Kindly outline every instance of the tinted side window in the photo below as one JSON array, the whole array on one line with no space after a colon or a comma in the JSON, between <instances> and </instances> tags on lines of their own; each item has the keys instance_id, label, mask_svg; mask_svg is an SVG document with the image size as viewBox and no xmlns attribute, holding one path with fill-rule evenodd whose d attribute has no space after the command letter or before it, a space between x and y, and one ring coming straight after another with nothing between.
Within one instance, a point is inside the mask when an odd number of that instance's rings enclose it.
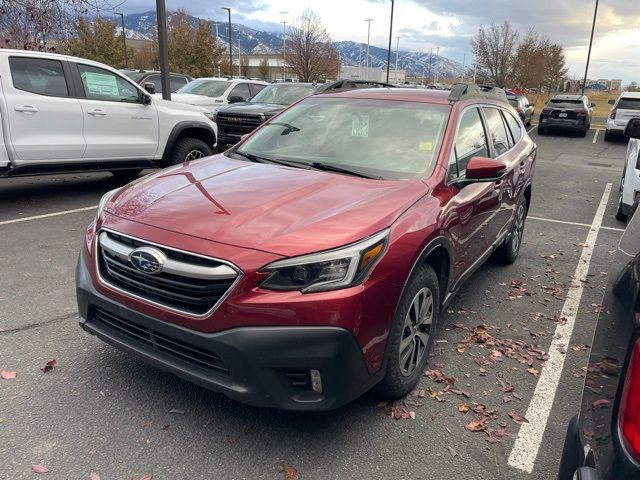
<instances>
[{"instance_id":1,"label":"tinted side window","mask_svg":"<svg viewBox=\"0 0 640 480\"><path fill-rule=\"evenodd\" d=\"M457 162L458 175L464 175L468 163L471 158L475 156L489 157L489 152L485 132L479 112L477 108L473 108L464 113L460 122L455 144L455 154Z\"/></svg>"},{"instance_id":2,"label":"tinted side window","mask_svg":"<svg viewBox=\"0 0 640 480\"><path fill-rule=\"evenodd\" d=\"M149 83L153 83L157 92L161 92L162 90L162 83L161 76L157 74L153 74L148 76L142 80L141 84L144 86L144 84Z\"/></svg>"},{"instance_id":3,"label":"tinted side window","mask_svg":"<svg viewBox=\"0 0 640 480\"><path fill-rule=\"evenodd\" d=\"M503 112L505 118L509 129L510 130L514 140L516 143L520 140L522 133L522 129L519 122L515 118L514 116L507 112Z\"/></svg>"},{"instance_id":4,"label":"tinted side window","mask_svg":"<svg viewBox=\"0 0 640 480\"><path fill-rule=\"evenodd\" d=\"M505 126L505 130L506 130L509 149L513 147L515 143L513 136L510 131L507 124L506 123L505 115L506 115L504 111L499 112L501 113L502 119Z\"/></svg>"},{"instance_id":5,"label":"tinted side window","mask_svg":"<svg viewBox=\"0 0 640 480\"><path fill-rule=\"evenodd\" d=\"M253 96L255 95L266 87L266 85L256 84L250 84L251 96Z\"/></svg>"},{"instance_id":6,"label":"tinted side window","mask_svg":"<svg viewBox=\"0 0 640 480\"><path fill-rule=\"evenodd\" d=\"M11 57L9 61L14 88L21 90L42 95L53 96L70 96L61 61L56 60L18 57Z\"/></svg>"},{"instance_id":7,"label":"tinted side window","mask_svg":"<svg viewBox=\"0 0 640 480\"><path fill-rule=\"evenodd\" d=\"M244 101L251 97L251 94L249 89L249 85L245 83L241 83L234 87L232 91L230 92L229 97L233 96L237 96L242 97L243 101Z\"/></svg>"},{"instance_id":8,"label":"tinted side window","mask_svg":"<svg viewBox=\"0 0 640 480\"><path fill-rule=\"evenodd\" d=\"M139 102L139 91L131 84L113 73L103 69L81 64L77 64L78 68L85 92L86 99L109 101L133 103Z\"/></svg>"},{"instance_id":9,"label":"tinted side window","mask_svg":"<svg viewBox=\"0 0 640 480\"><path fill-rule=\"evenodd\" d=\"M175 92L180 88L187 84L188 83L186 77L176 75L172 75L171 77L170 75L170 88L171 92Z\"/></svg>"},{"instance_id":10,"label":"tinted side window","mask_svg":"<svg viewBox=\"0 0 640 480\"><path fill-rule=\"evenodd\" d=\"M494 108L483 108L483 112L486 118L488 135L493 148L493 154L494 158L503 154L509 150L509 142L506 130L499 110Z\"/></svg>"}]
</instances>

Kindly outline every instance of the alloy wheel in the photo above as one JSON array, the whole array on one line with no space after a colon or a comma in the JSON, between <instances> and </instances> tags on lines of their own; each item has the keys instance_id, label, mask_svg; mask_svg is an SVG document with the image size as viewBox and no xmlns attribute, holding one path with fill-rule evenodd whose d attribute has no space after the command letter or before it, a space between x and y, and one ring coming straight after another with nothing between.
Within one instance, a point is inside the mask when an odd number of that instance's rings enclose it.
<instances>
[{"instance_id":1,"label":"alloy wheel","mask_svg":"<svg viewBox=\"0 0 640 480\"><path fill-rule=\"evenodd\" d=\"M193 160L200 159L198 158L203 158L205 155L202 151L198 150L191 150L185 157L184 161L187 162Z\"/></svg>"},{"instance_id":2,"label":"alloy wheel","mask_svg":"<svg viewBox=\"0 0 640 480\"><path fill-rule=\"evenodd\" d=\"M402 376L410 376L421 363L426 353L432 325L434 313L434 301L433 294L430 288L424 287L416 293L406 314L401 337L399 352L399 363Z\"/></svg>"},{"instance_id":3,"label":"alloy wheel","mask_svg":"<svg viewBox=\"0 0 640 480\"><path fill-rule=\"evenodd\" d=\"M524 203L519 203L513 231L511 244L512 252L514 253L518 252L521 242L523 234L524 229L526 209Z\"/></svg>"}]
</instances>

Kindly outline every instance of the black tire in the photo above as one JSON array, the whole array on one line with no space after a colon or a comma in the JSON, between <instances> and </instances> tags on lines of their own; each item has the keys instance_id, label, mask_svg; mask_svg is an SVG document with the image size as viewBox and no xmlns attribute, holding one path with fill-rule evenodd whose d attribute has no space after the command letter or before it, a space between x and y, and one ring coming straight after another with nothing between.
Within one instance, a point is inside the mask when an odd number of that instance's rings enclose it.
<instances>
[{"instance_id":1,"label":"black tire","mask_svg":"<svg viewBox=\"0 0 640 480\"><path fill-rule=\"evenodd\" d=\"M582 137L586 137L589 129L588 127L583 130L579 131L579 136Z\"/></svg>"},{"instance_id":2,"label":"black tire","mask_svg":"<svg viewBox=\"0 0 640 480\"><path fill-rule=\"evenodd\" d=\"M613 135L612 135L609 130L605 131L604 140L605 142L609 142L613 141Z\"/></svg>"},{"instance_id":3,"label":"black tire","mask_svg":"<svg viewBox=\"0 0 640 480\"><path fill-rule=\"evenodd\" d=\"M522 241L528 208L526 200L523 196L521 196L516 207L516 214L509 237L503 243L496 251L494 256L497 261L502 264L507 265L514 263L518 256Z\"/></svg>"},{"instance_id":4,"label":"black tire","mask_svg":"<svg viewBox=\"0 0 640 480\"><path fill-rule=\"evenodd\" d=\"M138 177L140 173L144 170L140 168L139 169L117 170L111 170L110 172L116 180L121 181L131 181Z\"/></svg>"},{"instance_id":5,"label":"black tire","mask_svg":"<svg viewBox=\"0 0 640 480\"><path fill-rule=\"evenodd\" d=\"M538 127L537 130L538 135L542 135L546 133L546 130L542 129L544 128Z\"/></svg>"},{"instance_id":6,"label":"black tire","mask_svg":"<svg viewBox=\"0 0 640 480\"><path fill-rule=\"evenodd\" d=\"M187 138L180 138L176 143L168 162L164 162L162 166L168 166L180 164L185 162L212 155L213 153L212 149L202 140L195 138Z\"/></svg>"},{"instance_id":7,"label":"black tire","mask_svg":"<svg viewBox=\"0 0 640 480\"><path fill-rule=\"evenodd\" d=\"M408 394L415 388L424 372L432 346L437 327L440 311L440 296L438 279L432 267L425 263L413 273L403 293L390 330L387 346L387 359L385 376L381 382L374 388L374 392L385 398L392 399L400 398ZM415 315L416 309L411 307L415 304L420 305L420 297L425 303L423 308L417 307L420 312L424 307L424 315ZM407 360L403 364L401 357L403 353ZM405 343L403 352L400 348Z\"/></svg>"},{"instance_id":8,"label":"black tire","mask_svg":"<svg viewBox=\"0 0 640 480\"><path fill-rule=\"evenodd\" d=\"M620 194L617 210L616 213L616 219L620 221L625 222L628 220L628 215L624 214L623 212L622 205L623 207L622 200L622 191Z\"/></svg>"}]
</instances>

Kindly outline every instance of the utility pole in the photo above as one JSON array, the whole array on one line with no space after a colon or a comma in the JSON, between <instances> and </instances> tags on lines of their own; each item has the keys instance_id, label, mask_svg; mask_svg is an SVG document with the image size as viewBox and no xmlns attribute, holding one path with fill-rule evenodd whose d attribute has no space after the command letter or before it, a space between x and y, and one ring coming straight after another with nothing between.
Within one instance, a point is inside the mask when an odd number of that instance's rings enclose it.
<instances>
[{"instance_id":1,"label":"utility pole","mask_svg":"<svg viewBox=\"0 0 640 480\"><path fill-rule=\"evenodd\" d=\"M240 77L242 76L241 69L241 45L240 36L238 39L238 76Z\"/></svg>"},{"instance_id":2,"label":"utility pole","mask_svg":"<svg viewBox=\"0 0 640 480\"><path fill-rule=\"evenodd\" d=\"M361 79L362 75L362 63L361 59L362 53L362 46L360 43L359 47L359 51L358 70L358 79Z\"/></svg>"},{"instance_id":3,"label":"utility pole","mask_svg":"<svg viewBox=\"0 0 640 480\"><path fill-rule=\"evenodd\" d=\"M426 66L424 62L423 64L422 71L422 77L421 82L422 86L425 86L425 70Z\"/></svg>"},{"instance_id":4,"label":"utility pole","mask_svg":"<svg viewBox=\"0 0 640 480\"><path fill-rule=\"evenodd\" d=\"M218 28L218 22L216 22L214 23L215 27L216 45L217 46L219 41ZM220 77L221 76L220 65L220 60L218 60L217 65L218 75L216 76Z\"/></svg>"},{"instance_id":5,"label":"utility pole","mask_svg":"<svg viewBox=\"0 0 640 480\"><path fill-rule=\"evenodd\" d=\"M124 53L124 64L125 68L128 68L128 58L126 40L126 35L124 18L124 14L121 12L114 12L114 14L120 16L121 20L122 30L123 39Z\"/></svg>"},{"instance_id":6,"label":"utility pole","mask_svg":"<svg viewBox=\"0 0 640 480\"><path fill-rule=\"evenodd\" d=\"M439 75L439 66L438 62L439 58L439 51L440 47L437 47L436 49L436 53L437 61L436 59L437 65L436 63L435 78L434 83L438 83Z\"/></svg>"},{"instance_id":7,"label":"utility pole","mask_svg":"<svg viewBox=\"0 0 640 480\"><path fill-rule=\"evenodd\" d=\"M363 20L368 23L367 43L366 60L366 68L365 70L366 80L369 80L369 58L370 36L370 30L371 22L375 20L370 18L368 19Z\"/></svg>"},{"instance_id":8,"label":"utility pole","mask_svg":"<svg viewBox=\"0 0 640 480\"><path fill-rule=\"evenodd\" d=\"M401 37L397 36L396 56L395 63L395 75L394 75L396 85L398 82L398 66L399 46L399 42L400 38Z\"/></svg>"},{"instance_id":9,"label":"utility pole","mask_svg":"<svg viewBox=\"0 0 640 480\"><path fill-rule=\"evenodd\" d=\"M228 33L229 55L229 76L232 77L233 75L232 66L233 62L232 49L232 44L231 21L231 9L227 7L223 7L220 9L226 10L228 13Z\"/></svg>"},{"instance_id":10,"label":"utility pole","mask_svg":"<svg viewBox=\"0 0 640 480\"><path fill-rule=\"evenodd\" d=\"M286 79L286 27L287 21L282 21L281 24L283 24L283 81L287 80Z\"/></svg>"},{"instance_id":11,"label":"utility pole","mask_svg":"<svg viewBox=\"0 0 640 480\"><path fill-rule=\"evenodd\" d=\"M162 94L162 98L165 100L171 100L170 82L167 39L167 19L165 1L163 0L156 0L157 25L159 52L159 60L161 76Z\"/></svg>"},{"instance_id":12,"label":"utility pole","mask_svg":"<svg viewBox=\"0 0 640 480\"><path fill-rule=\"evenodd\" d=\"M391 0L391 8L390 27L388 47L387 58L386 81L388 84L389 80L390 57L391 53L391 47L393 28L394 1L395 0Z\"/></svg>"},{"instance_id":13,"label":"utility pole","mask_svg":"<svg viewBox=\"0 0 640 480\"><path fill-rule=\"evenodd\" d=\"M466 64L466 51L463 55L463 62L462 77L463 81L466 76L466 70L465 72Z\"/></svg>"},{"instance_id":14,"label":"utility pole","mask_svg":"<svg viewBox=\"0 0 640 480\"><path fill-rule=\"evenodd\" d=\"M584 95L585 91L588 74L591 53L594 34L595 27L596 23L597 15L599 0L596 0L593 20L590 39L587 59L584 78L582 86L582 94Z\"/></svg>"}]
</instances>

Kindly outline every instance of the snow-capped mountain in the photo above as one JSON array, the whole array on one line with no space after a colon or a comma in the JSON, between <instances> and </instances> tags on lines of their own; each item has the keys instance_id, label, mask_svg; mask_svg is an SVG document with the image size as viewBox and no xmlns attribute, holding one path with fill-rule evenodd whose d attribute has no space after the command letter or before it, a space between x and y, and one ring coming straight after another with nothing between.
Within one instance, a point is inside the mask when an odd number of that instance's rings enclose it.
<instances>
[{"instance_id":1,"label":"snow-capped mountain","mask_svg":"<svg viewBox=\"0 0 640 480\"><path fill-rule=\"evenodd\" d=\"M463 67L460 63L441 56L401 50L399 54L398 63L399 68L418 76L425 75L429 77L446 77L459 76L463 74ZM234 22L232 26L232 35L233 51L237 52L239 40L242 53L273 53L281 50L283 41L282 33L260 31ZM151 39L155 36L156 28L156 14L154 10L142 13L129 14L125 16L125 28L128 38L143 39ZM366 53L366 44L349 41L333 42L344 65L357 65L360 60L364 66ZM210 21L211 30L214 35L217 29L218 41L221 46L228 48L228 23L223 21ZM374 67L386 67L387 49L371 45L370 50L370 65ZM189 21L194 25L200 20L207 20L189 16ZM395 67L395 49L391 55L391 68ZM174 14L169 12L168 21L170 25Z\"/></svg>"}]
</instances>

